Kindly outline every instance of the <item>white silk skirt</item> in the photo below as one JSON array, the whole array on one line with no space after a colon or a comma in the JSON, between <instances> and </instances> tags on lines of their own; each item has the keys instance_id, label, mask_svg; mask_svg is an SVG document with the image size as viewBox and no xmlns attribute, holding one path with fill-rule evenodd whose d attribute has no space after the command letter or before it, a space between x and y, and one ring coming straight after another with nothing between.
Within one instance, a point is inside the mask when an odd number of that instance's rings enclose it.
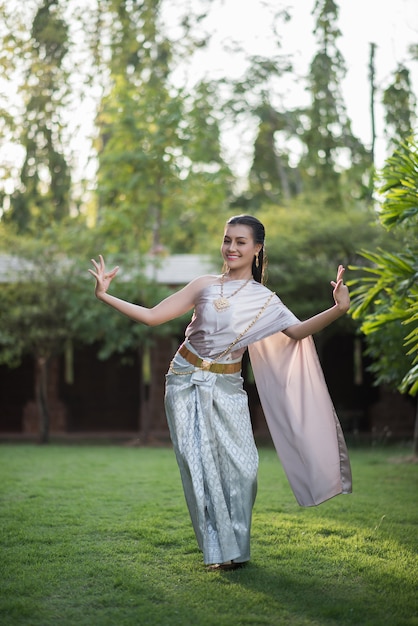
<instances>
[{"instance_id":1,"label":"white silk skirt","mask_svg":"<svg viewBox=\"0 0 418 626\"><path fill-rule=\"evenodd\" d=\"M196 369L177 352L166 378L165 408L169 429L179 468L186 500L198 544L206 564L220 563L228 561L244 562L250 560L250 536L252 512L257 489L258 453L255 445L249 412L247 395L243 387L243 380L240 373L228 374L219 374Z\"/></svg>"}]
</instances>

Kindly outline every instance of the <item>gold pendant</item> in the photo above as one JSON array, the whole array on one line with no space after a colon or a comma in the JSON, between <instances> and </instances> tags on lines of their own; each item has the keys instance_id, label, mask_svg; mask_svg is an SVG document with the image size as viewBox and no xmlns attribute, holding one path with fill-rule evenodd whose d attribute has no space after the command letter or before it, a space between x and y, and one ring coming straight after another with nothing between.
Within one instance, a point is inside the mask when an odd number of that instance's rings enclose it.
<instances>
[{"instance_id":1,"label":"gold pendant","mask_svg":"<svg viewBox=\"0 0 418 626\"><path fill-rule=\"evenodd\" d=\"M213 303L217 311L220 312L225 310L230 307L230 303L228 299L222 296L217 299L213 301Z\"/></svg>"}]
</instances>

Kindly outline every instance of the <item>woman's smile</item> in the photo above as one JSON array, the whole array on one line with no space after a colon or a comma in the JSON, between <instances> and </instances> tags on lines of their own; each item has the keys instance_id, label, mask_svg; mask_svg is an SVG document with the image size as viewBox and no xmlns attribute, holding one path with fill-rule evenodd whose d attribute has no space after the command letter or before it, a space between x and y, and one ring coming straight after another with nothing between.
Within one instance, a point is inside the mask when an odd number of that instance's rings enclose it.
<instances>
[{"instance_id":1,"label":"woman's smile","mask_svg":"<svg viewBox=\"0 0 418 626\"><path fill-rule=\"evenodd\" d=\"M251 269L253 260L260 247L260 244L255 244L251 227L240 224L227 225L225 232L221 250L223 257L230 270L233 269L235 278L245 278L251 275Z\"/></svg>"}]
</instances>

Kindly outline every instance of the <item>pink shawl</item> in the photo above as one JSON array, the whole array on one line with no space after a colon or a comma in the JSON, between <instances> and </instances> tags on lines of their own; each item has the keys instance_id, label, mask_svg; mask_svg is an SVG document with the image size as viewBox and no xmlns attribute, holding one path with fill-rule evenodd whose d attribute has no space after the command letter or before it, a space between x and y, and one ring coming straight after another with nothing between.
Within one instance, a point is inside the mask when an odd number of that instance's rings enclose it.
<instances>
[{"instance_id":1,"label":"pink shawl","mask_svg":"<svg viewBox=\"0 0 418 626\"><path fill-rule=\"evenodd\" d=\"M257 387L263 409L274 444L298 503L302 506L316 505L336 495L351 493L351 470L344 437L328 391L312 337L296 341L279 332L249 345L249 353Z\"/></svg>"}]
</instances>

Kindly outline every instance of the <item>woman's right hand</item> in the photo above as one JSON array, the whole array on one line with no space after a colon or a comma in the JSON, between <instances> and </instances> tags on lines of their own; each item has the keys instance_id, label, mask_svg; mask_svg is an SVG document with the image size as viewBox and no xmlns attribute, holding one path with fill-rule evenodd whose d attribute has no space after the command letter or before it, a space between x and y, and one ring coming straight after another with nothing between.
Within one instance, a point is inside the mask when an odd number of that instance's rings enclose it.
<instances>
[{"instance_id":1,"label":"woman's right hand","mask_svg":"<svg viewBox=\"0 0 418 626\"><path fill-rule=\"evenodd\" d=\"M95 294L97 298L101 298L107 291L112 280L115 276L119 270L119 266L115 266L111 271L106 271L104 260L101 254L98 262L92 258L91 261L95 269L90 269L88 270L96 280Z\"/></svg>"}]
</instances>

